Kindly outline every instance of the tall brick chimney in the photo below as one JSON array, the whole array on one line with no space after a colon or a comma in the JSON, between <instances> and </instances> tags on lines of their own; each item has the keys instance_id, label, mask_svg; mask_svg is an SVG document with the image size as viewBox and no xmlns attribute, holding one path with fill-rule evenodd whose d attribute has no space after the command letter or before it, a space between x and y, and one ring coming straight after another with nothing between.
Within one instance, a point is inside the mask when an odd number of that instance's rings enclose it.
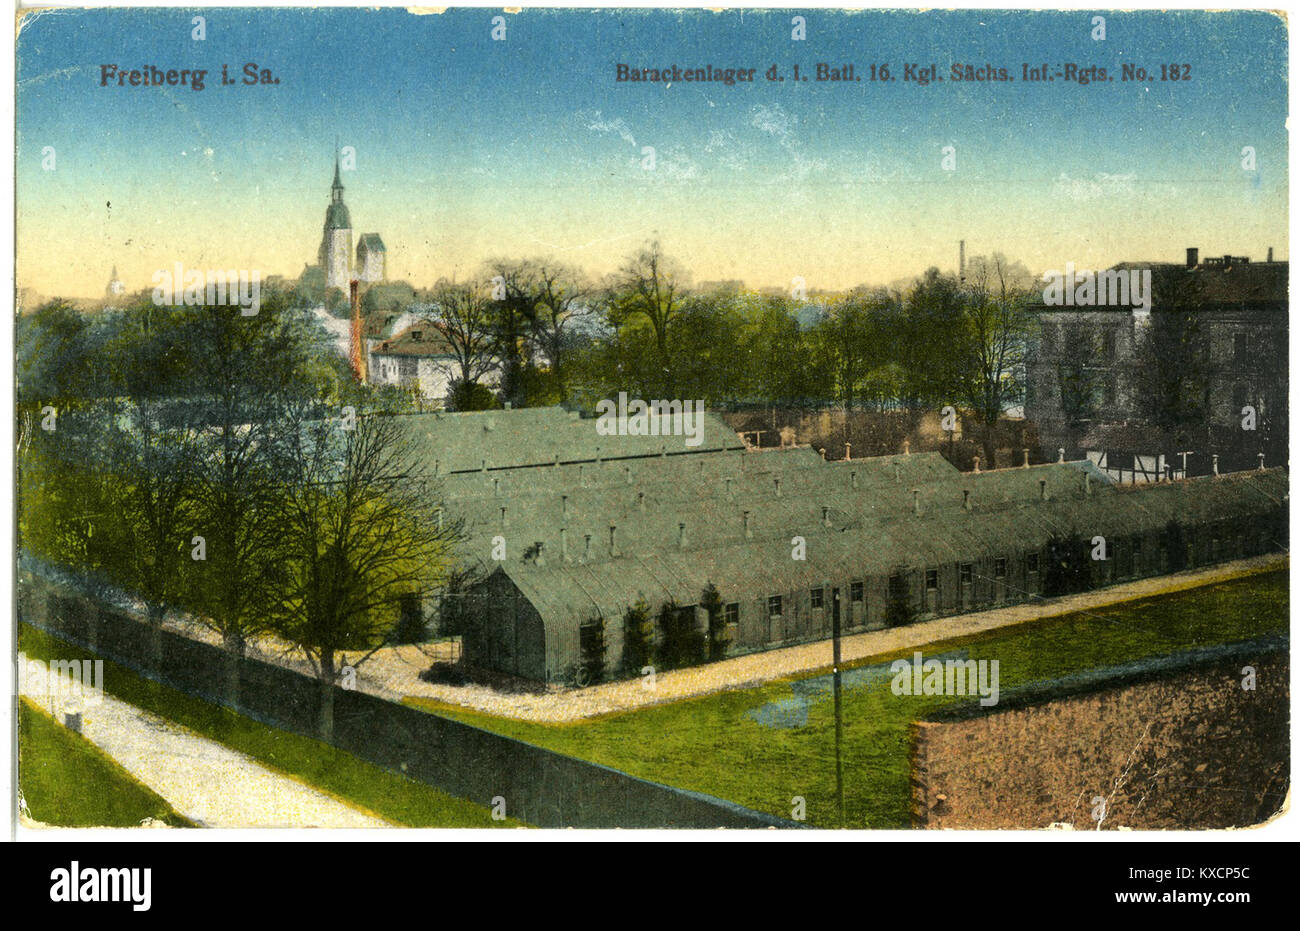
<instances>
[{"instance_id":1,"label":"tall brick chimney","mask_svg":"<svg viewBox=\"0 0 1300 931\"><path fill-rule=\"evenodd\" d=\"M366 382L365 361L362 335L359 290L359 283L358 279L352 279L350 284L351 319L350 338L350 361L355 377L362 382Z\"/></svg>"},{"instance_id":2,"label":"tall brick chimney","mask_svg":"<svg viewBox=\"0 0 1300 931\"><path fill-rule=\"evenodd\" d=\"M1188 247L1186 250L1186 268L1193 268L1197 266L1199 262L1199 249L1194 247Z\"/></svg>"}]
</instances>

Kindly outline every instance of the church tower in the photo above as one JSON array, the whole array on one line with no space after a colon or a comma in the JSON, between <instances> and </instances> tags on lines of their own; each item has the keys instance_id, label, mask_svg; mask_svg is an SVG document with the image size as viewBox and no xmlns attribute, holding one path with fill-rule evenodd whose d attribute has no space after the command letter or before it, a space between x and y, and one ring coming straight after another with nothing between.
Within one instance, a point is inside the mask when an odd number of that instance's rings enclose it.
<instances>
[{"instance_id":1,"label":"church tower","mask_svg":"<svg viewBox=\"0 0 1300 931\"><path fill-rule=\"evenodd\" d=\"M344 187L341 182L338 157L336 152L335 174L331 190L331 202L327 209L322 240L317 261L325 270L327 288L337 287L347 291L352 275L352 227L349 212L343 200Z\"/></svg>"}]
</instances>

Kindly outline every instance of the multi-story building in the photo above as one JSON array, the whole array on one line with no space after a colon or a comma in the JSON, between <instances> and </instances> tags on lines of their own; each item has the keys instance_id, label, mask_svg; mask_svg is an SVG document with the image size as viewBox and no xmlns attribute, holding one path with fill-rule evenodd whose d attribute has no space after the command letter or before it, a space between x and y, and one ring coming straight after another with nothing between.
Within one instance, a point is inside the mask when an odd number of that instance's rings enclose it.
<instances>
[{"instance_id":1,"label":"multi-story building","mask_svg":"<svg viewBox=\"0 0 1300 931\"><path fill-rule=\"evenodd\" d=\"M1201 259L1197 249L1189 247L1185 264L1124 262L1107 271L1152 273L1150 310L1131 305L1037 306L1038 336L1027 357L1026 417L1037 424L1046 459L1055 459L1062 448L1070 458L1089 458L1119 481L1154 481L1194 474L1256 466L1261 453L1270 464L1285 462L1287 438L1287 261L1274 261L1271 249L1265 263L1228 255Z\"/></svg>"}]
</instances>

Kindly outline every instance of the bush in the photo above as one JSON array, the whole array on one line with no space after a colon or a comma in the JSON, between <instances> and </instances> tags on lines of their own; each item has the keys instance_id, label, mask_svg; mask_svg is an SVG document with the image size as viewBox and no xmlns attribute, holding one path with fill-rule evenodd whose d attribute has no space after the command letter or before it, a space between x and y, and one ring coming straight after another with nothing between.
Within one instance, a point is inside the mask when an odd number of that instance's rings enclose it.
<instances>
[{"instance_id":1,"label":"bush","mask_svg":"<svg viewBox=\"0 0 1300 931\"><path fill-rule=\"evenodd\" d=\"M698 664L704 657L706 636L697 626L694 606L683 607L671 600L660 607L659 624L662 636L659 652L660 664L665 670Z\"/></svg>"},{"instance_id":2,"label":"bush","mask_svg":"<svg viewBox=\"0 0 1300 931\"><path fill-rule=\"evenodd\" d=\"M605 678L606 652L605 622L603 618L597 618L583 625L580 629L581 674L583 678L581 685L597 684Z\"/></svg>"},{"instance_id":3,"label":"bush","mask_svg":"<svg viewBox=\"0 0 1300 931\"><path fill-rule=\"evenodd\" d=\"M464 412L492 410L500 407L496 397L487 387L476 382L457 381L451 384L446 404L448 410L458 412Z\"/></svg>"},{"instance_id":4,"label":"bush","mask_svg":"<svg viewBox=\"0 0 1300 931\"><path fill-rule=\"evenodd\" d=\"M731 641L731 635L725 620L723 601L715 585L710 581L701 595L700 605L706 612L708 620L708 660L715 661L724 658Z\"/></svg>"},{"instance_id":5,"label":"bush","mask_svg":"<svg viewBox=\"0 0 1300 931\"><path fill-rule=\"evenodd\" d=\"M650 663L652 658L654 625L650 615L649 605L641 598L626 611L624 618L624 641L623 660L624 670L630 675L639 675L642 668Z\"/></svg>"}]
</instances>

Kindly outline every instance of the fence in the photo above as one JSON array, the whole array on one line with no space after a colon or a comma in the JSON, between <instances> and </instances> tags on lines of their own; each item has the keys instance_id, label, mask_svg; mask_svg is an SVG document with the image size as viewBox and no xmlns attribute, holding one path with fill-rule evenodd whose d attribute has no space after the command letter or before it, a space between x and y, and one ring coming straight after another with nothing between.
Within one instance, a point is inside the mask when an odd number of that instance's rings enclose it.
<instances>
[{"instance_id":1,"label":"fence","mask_svg":"<svg viewBox=\"0 0 1300 931\"><path fill-rule=\"evenodd\" d=\"M320 709L326 686L301 672L250 658L241 658L221 648L152 625L65 580L28 572L19 577L19 620L88 649L149 678L234 710L267 725L327 742L370 763L487 807L502 798L509 816L540 827L705 828L758 828L803 826L717 798L640 779L614 769L567 756L359 691L333 686L333 728L327 736L320 732Z\"/></svg>"}]
</instances>

